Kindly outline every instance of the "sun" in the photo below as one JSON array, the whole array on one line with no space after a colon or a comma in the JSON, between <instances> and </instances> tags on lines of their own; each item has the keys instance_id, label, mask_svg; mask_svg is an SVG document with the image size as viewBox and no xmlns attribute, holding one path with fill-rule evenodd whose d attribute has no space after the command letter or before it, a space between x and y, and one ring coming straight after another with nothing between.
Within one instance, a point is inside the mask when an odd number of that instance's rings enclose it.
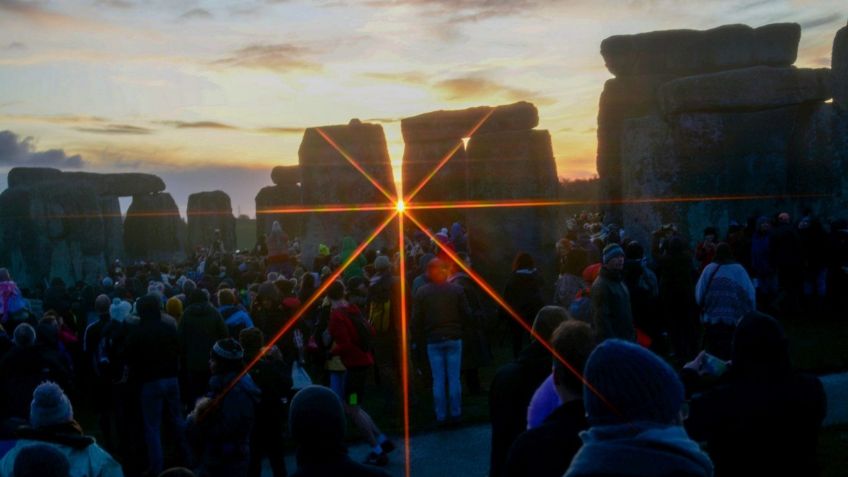
<instances>
[{"instance_id":1,"label":"sun","mask_svg":"<svg viewBox=\"0 0 848 477\"><path fill-rule=\"evenodd\" d=\"M405 204L404 200L398 200L396 203L395 208L398 213L402 213L404 212L406 207Z\"/></svg>"}]
</instances>

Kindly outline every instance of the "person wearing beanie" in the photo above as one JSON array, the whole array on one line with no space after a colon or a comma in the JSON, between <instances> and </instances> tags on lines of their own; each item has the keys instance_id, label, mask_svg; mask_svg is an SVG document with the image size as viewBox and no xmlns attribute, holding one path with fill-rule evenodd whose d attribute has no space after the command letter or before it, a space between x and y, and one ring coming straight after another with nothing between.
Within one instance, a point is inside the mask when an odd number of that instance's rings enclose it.
<instances>
[{"instance_id":1,"label":"person wearing beanie","mask_svg":"<svg viewBox=\"0 0 848 477\"><path fill-rule=\"evenodd\" d=\"M358 477L388 477L384 471L356 463L348 457L344 440L346 427L344 410L339 397L329 388L313 385L300 390L292 399L289 415L289 428L291 437L296 446L297 471L291 477L314 477L335 476Z\"/></svg>"},{"instance_id":2,"label":"person wearing beanie","mask_svg":"<svg viewBox=\"0 0 848 477\"><path fill-rule=\"evenodd\" d=\"M144 424L144 436L146 444L150 471L157 475L163 469L163 452L161 440L161 429L163 414L167 414L173 425L173 433L185 459L189 456L188 446L185 440L185 424L183 418L178 379L179 353L179 337L175 328L162 320L161 301L158 295L150 294L137 299L136 309L140 319L138 324L128 335L126 347L126 355L129 379L140 387L141 411Z\"/></svg>"},{"instance_id":3,"label":"person wearing beanie","mask_svg":"<svg viewBox=\"0 0 848 477\"><path fill-rule=\"evenodd\" d=\"M518 436L527 429L527 410L534 393L551 373L551 354L538 339L533 339L514 362L502 366L497 372L491 383L489 395L489 406L492 426L490 464L490 477L504 477L506 470L506 461L510 447ZM568 317L568 313L550 307L537 313L533 326L542 341L549 342L553 331Z\"/></svg>"},{"instance_id":4,"label":"person wearing beanie","mask_svg":"<svg viewBox=\"0 0 848 477\"><path fill-rule=\"evenodd\" d=\"M606 339L616 338L635 341L636 336L631 309L630 294L623 280L623 271L625 259L625 255L621 246L612 242L603 249L603 262L598 279L593 284L590 292L592 307L592 322L598 343Z\"/></svg>"},{"instance_id":5,"label":"person wearing beanie","mask_svg":"<svg viewBox=\"0 0 848 477\"><path fill-rule=\"evenodd\" d=\"M261 391L261 395L255 410L256 419L250 440L250 461L248 469L248 477L260 477L263 459L267 456L274 477L283 477L287 475L284 454L284 424L286 415L287 403L291 399L292 377L291 364L284 362L276 346L272 346L249 370L250 376ZM239 341L244 350L244 362L252 362L264 349L264 337L261 331L256 327L243 329L239 335Z\"/></svg>"},{"instance_id":6,"label":"person wearing beanie","mask_svg":"<svg viewBox=\"0 0 848 477\"><path fill-rule=\"evenodd\" d=\"M17 428L15 445L0 459L0 476L18 476L18 466L33 469L40 463L34 461L40 455L42 465L48 462L56 465L60 470L63 466L63 461L55 452L43 451L42 446L46 446L59 453L67 462L67 475L74 477L123 477L123 472L120 464L98 445L92 437L86 436L78 423L74 420L72 407L69 399L57 384L48 381L39 385L32 394L30 409L30 425ZM46 472L29 475L51 475Z\"/></svg>"},{"instance_id":7,"label":"person wearing beanie","mask_svg":"<svg viewBox=\"0 0 848 477\"><path fill-rule=\"evenodd\" d=\"M108 358L104 353L105 349L104 332L111 322L110 310L112 303L108 295L102 294L95 299L94 306L98 319L90 324L85 331L83 341L83 350L92 378L90 384L90 396L95 409L99 416L99 425L105 444L111 448L114 443L112 431L113 417L113 408L111 388L112 382L107 366Z\"/></svg>"},{"instance_id":8,"label":"person wearing beanie","mask_svg":"<svg viewBox=\"0 0 848 477\"><path fill-rule=\"evenodd\" d=\"M210 377L208 363L210 350L217 341L228 337L229 333L226 325L220 313L211 303L202 289L195 289L190 295L177 329L179 339L180 359L184 391L183 402L188 409L194 405L195 400L206 392L208 382Z\"/></svg>"},{"instance_id":9,"label":"person wearing beanie","mask_svg":"<svg viewBox=\"0 0 848 477\"><path fill-rule=\"evenodd\" d=\"M583 445L574 457L564 477L577 477L607 475L640 477L645 476L670 476L713 477L713 466L709 458L687 435L682 426L684 397L684 388L675 371L662 359L642 346L620 339L608 339L600 344L590 355L586 363L584 377L598 394L584 386L583 397L590 429L581 434Z\"/></svg>"},{"instance_id":10,"label":"person wearing beanie","mask_svg":"<svg viewBox=\"0 0 848 477\"><path fill-rule=\"evenodd\" d=\"M259 285L257 296L250 310L250 315L253 319L254 325L261 330L264 336L270 337L276 335L281 328L285 326L291 315L289 310L283 306L283 298L278 287L272 282L267 281ZM300 319L299 322L277 341L277 345L282 353L286 362L291 363L300 359L299 349L295 340L296 331L304 332L306 324ZM297 297L289 296L286 303L293 304L292 298L297 301Z\"/></svg>"},{"instance_id":11,"label":"person wearing beanie","mask_svg":"<svg viewBox=\"0 0 848 477\"><path fill-rule=\"evenodd\" d=\"M737 324L733 338L730 367L717 386L694 396L690 403L690 414L684 425L693 439L704 444L715 465L717 476L781 475L818 475L821 467L817 461L818 437L828 404L822 383L817 377L794 372L791 367L787 340L780 322L769 316L758 312L750 312Z\"/></svg>"},{"instance_id":12,"label":"person wearing beanie","mask_svg":"<svg viewBox=\"0 0 848 477\"><path fill-rule=\"evenodd\" d=\"M532 256L525 252L519 252L514 259L512 266L512 273L507 281L502 295L504 299L518 314L526 324L530 325L538 312L545 304L542 294L542 280L535 266ZM500 313L501 320L506 322L512 336L512 347L513 355L516 359L521 352L525 342L529 339L529 334L519 323L515 322L513 317L501 308Z\"/></svg>"},{"instance_id":13,"label":"person wearing beanie","mask_svg":"<svg viewBox=\"0 0 848 477\"><path fill-rule=\"evenodd\" d=\"M659 316L656 312L659 289L657 276L644 262L644 247L636 241L631 241L625 245L625 261L623 269L623 279L629 293L634 326L637 330L637 342L656 350L662 347L662 335L663 327Z\"/></svg>"},{"instance_id":14,"label":"person wearing beanie","mask_svg":"<svg viewBox=\"0 0 848 477\"><path fill-rule=\"evenodd\" d=\"M219 304L218 311L221 315L227 327L230 337L238 338L240 331L247 328L251 328L254 326L253 322L245 309L238 303L236 295L232 289L228 288L224 288L218 291L218 302Z\"/></svg>"},{"instance_id":15,"label":"person wearing beanie","mask_svg":"<svg viewBox=\"0 0 848 477\"><path fill-rule=\"evenodd\" d=\"M554 357L552 368L552 379L559 404L540 426L525 432L518 437L510 450L506 466L506 475L510 477L526 476L543 477L560 477L567 469L573 457L582 445L579 434L588 428L583 400L583 381ZM551 344L560 356L576 370L582 370L594 346L591 327L587 323L571 320L560 324L553 334Z\"/></svg>"},{"instance_id":16,"label":"person wearing beanie","mask_svg":"<svg viewBox=\"0 0 848 477\"><path fill-rule=\"evenodd\" d=\"M393 311L391 298L395 295L396 281L392 273L392 263L387 255L379 255L374 262L375 273L370 279L368 284L367 307L367 313L378 335L379 347L378 354L390 359L385 360L391 362L396 360L393 344L397 342L389 331L393 331Z\"/></svg>"},{"instance_id":17,"label":"person wearing beanie","mask_svg":"<svg viewBox=\"0 0 848 477\"><path fill-rule=\"evenodd\" d=\"M244 367L244 351L239 342L231 338L215 341L209 354L209 364L211 375L207 393L198 400L187 421L187 435L199 453L197 460L200 464L200 475L211 477L246 477L250 460L250 437L255 421L255 409L260 397L261 392L248 373L236 381ZM233 388L227 388L235 381Z\"/></svg>"},{"instance_id":18,"label":"person wearing beanie","mask_svg":"<svg viewBox=\"0 0 848 477\"><path fill-rule=\"evenodd\" d=\"M734 260L731 248L727 243L722 242L717 245L713 262L705 267L695 287L695 299L702 309L701 320L704 326L704 350L725 361L730 359L732 337L738 322L744 316L756 308L756 293L752 282L745 268Z\"/></svg>"},{"instance_id":19,"label":"person wearing beanie","mask_svg":"<svg viewBox=\"0 0 848 477\"><path fill-rule=\"evenodd\" d=\"M173 296L166 301L165 309L166 313L175 319L178 324L182 317L183 311L183 303L178 296Z\"/></svg>"}]
</instances>

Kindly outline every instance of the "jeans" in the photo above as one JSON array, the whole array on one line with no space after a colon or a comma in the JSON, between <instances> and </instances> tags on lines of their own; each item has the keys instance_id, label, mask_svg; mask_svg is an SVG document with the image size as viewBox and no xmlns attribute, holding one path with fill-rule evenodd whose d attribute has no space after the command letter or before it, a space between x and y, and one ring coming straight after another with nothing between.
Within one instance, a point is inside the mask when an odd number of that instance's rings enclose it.
<instances>
[{"instance_id":1,"label":"jeans","mask_svg":"<svg viewBox=\"0 0 848 477\"><path fill-rule=\"evenodd\" d=\"M448 403L451 418L460 418L462 401L460 376L462 351L462 339L457 339L430 343L427 344L427 351L432 373L434 404L437 421L442 422L447 419ZM446 391L446 380L447 382L447 394Z\"/></svg>"},{"instance_id":2,"label":"jeans","mask_svg":"<svg viewBox=\"0 0 848 477\"><path fill-rule=\"evenodd\" d=\"M148 451L149 469L155 476L163 471L163 453L161 441L161 428L163 413L163 408L165 408L172 422L176 435L176 441L183 453L183 458L188 458L188 447L185 437L185 421L182 415L182 405L180 401L179 385L177 377L161 379L144 383L141 388L141 408L144 424L144 435Z\"/></svg>"}]
</instances>

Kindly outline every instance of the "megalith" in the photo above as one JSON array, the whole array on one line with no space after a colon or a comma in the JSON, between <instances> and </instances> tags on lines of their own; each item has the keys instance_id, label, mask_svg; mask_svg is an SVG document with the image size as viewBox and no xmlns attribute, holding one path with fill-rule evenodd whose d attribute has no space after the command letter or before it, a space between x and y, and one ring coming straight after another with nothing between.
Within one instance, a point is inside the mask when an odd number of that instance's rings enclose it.
<instances>
[{"instance_id":1,"label":"megalith","mask_svg":"<svg viewBox=\"0 0 848 477\"><path fill-rule=\"evenodd\" d=\"M225 251L234 252L236 245L236 221L233 215L230 197L223 191L217 190L215 191L200 192L189 195L186 213L187 217L187 251L190 253L200 247L209 249L215 239L215 232L219 230Z\"/></svg>"}]
</instances>

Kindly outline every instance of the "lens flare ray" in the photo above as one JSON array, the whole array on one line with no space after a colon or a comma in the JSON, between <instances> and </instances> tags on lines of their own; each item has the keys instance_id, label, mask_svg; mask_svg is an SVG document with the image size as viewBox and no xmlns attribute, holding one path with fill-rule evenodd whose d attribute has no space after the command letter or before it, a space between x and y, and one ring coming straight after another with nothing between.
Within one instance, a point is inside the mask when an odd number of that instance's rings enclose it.
<instances>
[{"instance_id":1,"label":"lens flare ray","mask_svg":"<svg viewBox=\"0 0 848 477\"><path fill-rule=\"evenodd\" d=\"M462 140L459 140L455 146L446 154L442 158L433 169L413 190L409 195L404 198L404 202L409 203L430 181L445 165L464 144ZM481 118L469 131L464 137L472 137L476 132L491 116L494 112L496 108L491 108Z\"/></svg>"},{"instance_id":2,"label":"lens flare ray","mask_svg":"<svg viewBox=\"0 0 848 477\"><path fill-rule=\"evenodd\" d=\"M398 206L398 238L400 287L400 308L401 352L401 373L403 405L404 447L405 469L406 477L411 475L410 417L409 392L409 380L408 323L406 292L406 263L404 225L404 209Z\"/></svg>"},{"instance_id":3,"label":"lens flare ray","mask_svg":"<svg viewBox=\"0 0 848 477\"><path fill-rule=\"evenodd\" d=\"M267 340L264 347L222 391L200 417L201 420L220 403L221 399L228 394L245 375L252 369L274 344L282 338L298 321L307 310L319 300L333 282L343 273L392 221L398 215L394 212L374 230L353 252L350 257L337 268L315 291L306 302L302 303L300 307L277 333L271 339Z\"/></svg>"},{"instance_id":4,"label":"lens flare ray","mask_svg":"<svg viewBox=\"0 0 848 477\"><path fill-rule=\"evenodd\" d=\"M316 128L316 130L325 140L333 148L357 170L383 194L391 203L395 203L397 199L390 193L376 180L352 157L345 151L321 128Z\"/></svg>"},{"instance_id":5,"label":"lens flare ray","mask_svg":"<svg viewBox=\"0 0 848 477\"><path fill-rule=\"evenodd\" d=\"M548 341L542 337L529 325L520 316L482 277L469 267L458 257L454 251L444 245L424 226L412 215L407 212L406 216L412 222L426 235L458 266L476 283L523 328L535 339L552 354L552 356L578 378L579 378L589 391L596 395L606 406L616 414L621 415L617 408L590 383L584 377L582 372L573 367L568 361L564 359Z\"/></svg>"},{"instance_id":6,"label":"lens flare ray","mask_svg":"<svg viewBox=\"0 0 848 477\"><path fill-rule=\"evenodd\" d=\"M257 215L281 214L298 214L321 213L367 212L376 211L391 211L396 210L396 206L389 204L359 204L349 205L338 204L334 205L322 205L311 207L296 207L298 206L286 207L268 208L257 210Z\"/></svg>"}]
</instances>

